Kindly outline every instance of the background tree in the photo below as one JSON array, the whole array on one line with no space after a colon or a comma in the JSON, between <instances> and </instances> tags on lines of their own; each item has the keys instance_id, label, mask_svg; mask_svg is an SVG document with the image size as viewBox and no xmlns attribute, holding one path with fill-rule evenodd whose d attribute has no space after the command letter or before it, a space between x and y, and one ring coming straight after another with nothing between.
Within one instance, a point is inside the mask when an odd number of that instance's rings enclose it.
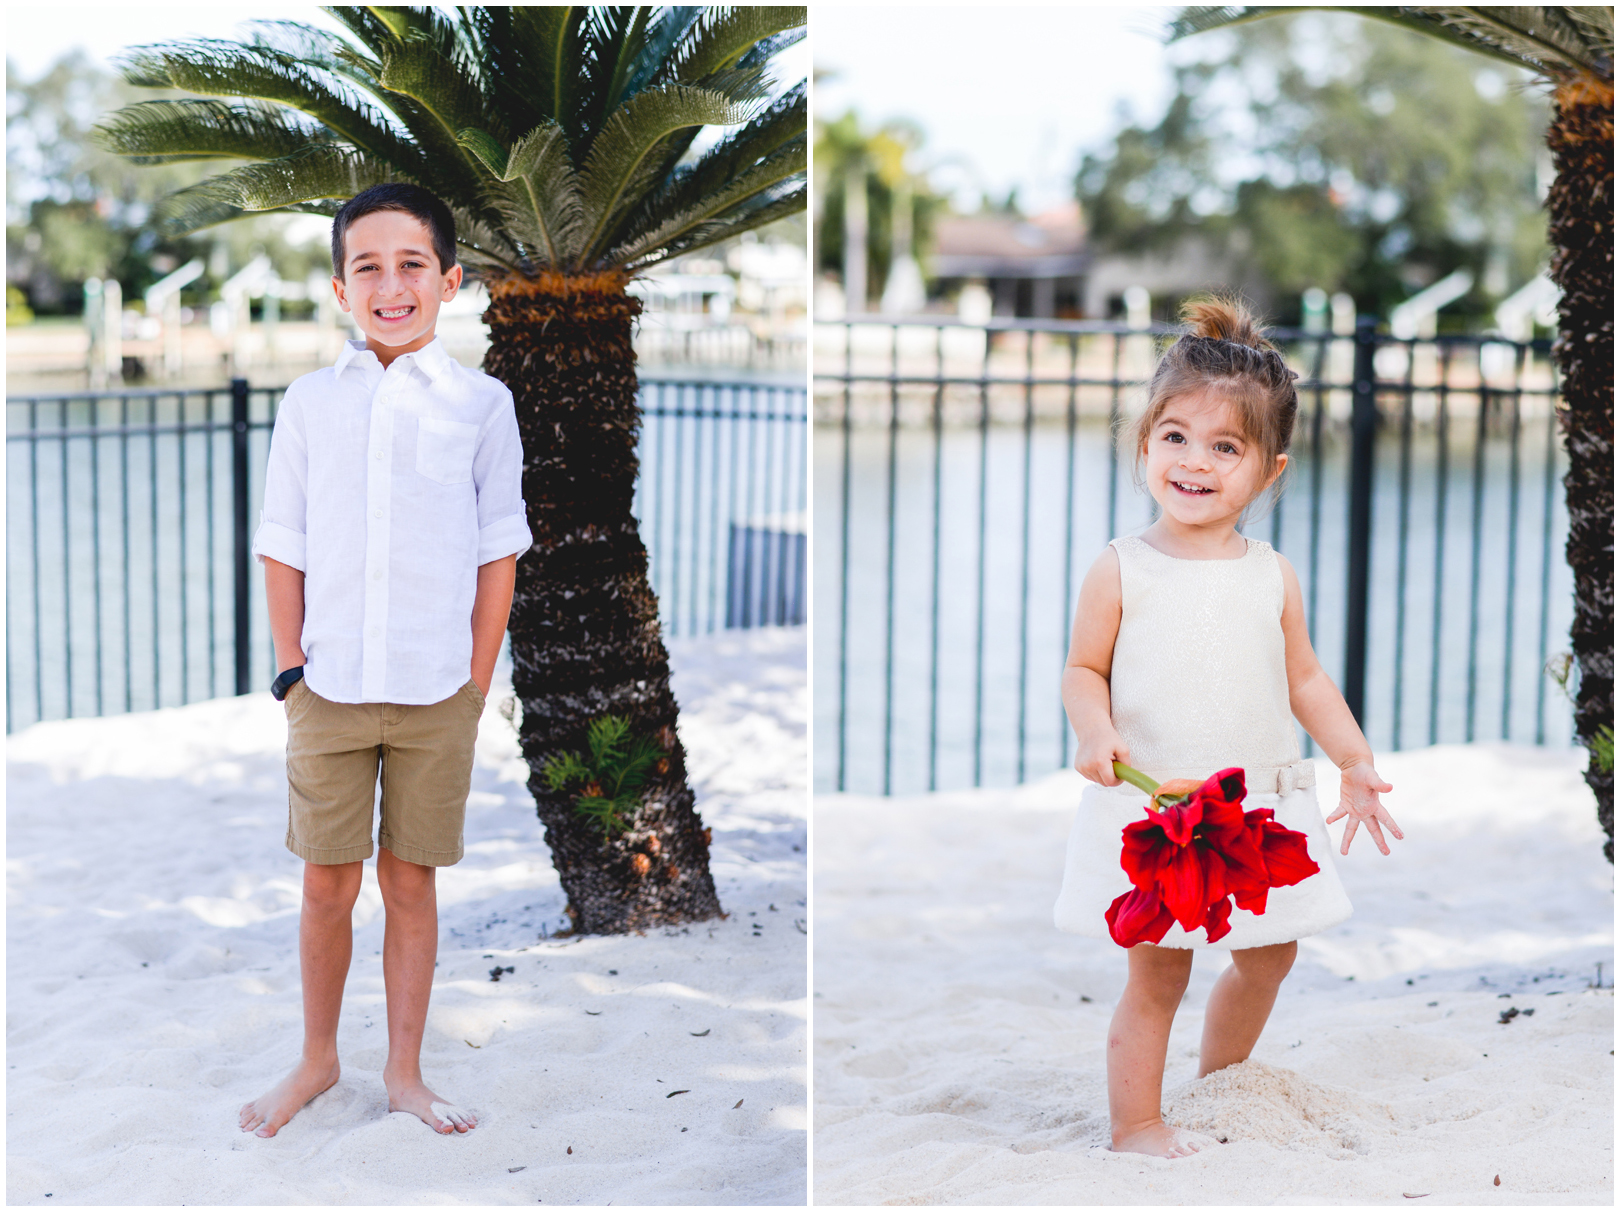
<instances>
[{"instance_id":1,"label":"background tree","mask_svg":"<svg viewBox=\"0 0 1617 1215\"><path fill-rule=\"evenodd\" d=\"M258 210L334 213L340 202L376 181L409 180L435 191L456 213L461 260L488 286L490 344L483 368L512 389L525 452L523 488L535 545L520 558L509 636L531 790L578 932L620 932L718 915L705 835L688 783L646 554L631 512L640 419L631 326L641 307L625 288L642 269L803 209L806 194L806 86L801 83L771 102L770 58L800 37L806 11L790 7L491 6L458 8L329 6L352 40L297 23L265 23L251 42L195 41L135 49L126 60L129 82L208 96L126 106L103 125L110 147L150 163L223 156L251 161L173 195L161 208L172 230L189 231ZM547 759L586 748L589 724L606 714L627 719L635 736L656 739L666 754L626 832L608 835L575 809L575 792L551 789L542 775ZM710 124L738 129L700 151L697 140Z\"/></svg>"},{"instance_id":2,"label":"background tree","mask_svg":"<svg viewBox=\"0 0 1617 1215\"><path fill-rule=\"evenodd\" d=\"M1611 759L1613 623L1613 287L1612 272L1613 8L1572 6L1437 8L1400 6L1346 9L1408 28L1530 71L1553 89L1554 114L1546 138L1556 174L1548 197L1551 276L1563 292L1555 353L1562 373L1563 405L1559 412L1570 460L1565 481L1569 519L1567 558L1574 575L1574 618L1570 637L1578 671L1575 728L1592 753L1586 780L1597 797L1599 819L1608 837L1604 854L1612 860L1613 800ZM1173 38L1250 21L1291 8L1184 8L1170 30Z\"/></svg>"},{"instance_id":3,"label":"background tree","mask_svg":"<svg viewBox=\"0 0 1617 1215\"><path fill-rule=\"evenodd\" d=\"M864 128L854 110L833 121L817 123L815 135L816 209L816 269L841 276L844 265L846 181L853 166L862 165L866 186L868 216L867 283L871 302L881 299L894 252L894 201L907 199L911 208L912 252L925 267L925 254L930 247L933 221L945 205L914 162L924 138L918 127L900 120L886 123L873 132Z\"/></svg>"},{"instance_id":4,"label":"background tree","mask_svg":"<svg viewBox=\"0 0 1617 1215\"><path fill-rule=\"evenodd\" d=\"M32 81L7 64L7 282L19 290L33 312L45 315L77 315L82 309L82 283L91 276L117 278L132 306L152 283L194 256L209 260L214 245L225 244L224 274L261 249L269 255L283 277L301 280L323 254L294 239L283 216L252 217L208 237L166 233L149 222L154 205L170 193L200 181L208 167L180 162L159 168L142 167L97 145L93 125L109 111L143 95L75 49L61 56ZM184 303L196 305L215 299L219 281L209 271L182 291Z\"/></svg>"},{"instance_id":5,"label":"background tree","mask_svg":"<svg viewBox=\"0 0 1617 1215\"><path fill-rule=\"evenodd\" d=\"M1076 187L1096 242L1117 251L1163 250L1190 236L1199 237L1273 292L1272 311L1285 322L1299 320L1301 292L1310 286L1352 294L1361 310L1382 316L1414 291L1463 266L1477 276L1474 289L1444 317L1479 328L1500 298L1535 274L1547 259L1541 211L1542 132L1549 110L1541 96L1524 88L1530 76L1401 29L1319 13L1236 26L1208 46L1208 58L1175 68L1175 94L1156 126L1128 125L1105 152L1083 158Z\"/></svg>"}]
</instances>

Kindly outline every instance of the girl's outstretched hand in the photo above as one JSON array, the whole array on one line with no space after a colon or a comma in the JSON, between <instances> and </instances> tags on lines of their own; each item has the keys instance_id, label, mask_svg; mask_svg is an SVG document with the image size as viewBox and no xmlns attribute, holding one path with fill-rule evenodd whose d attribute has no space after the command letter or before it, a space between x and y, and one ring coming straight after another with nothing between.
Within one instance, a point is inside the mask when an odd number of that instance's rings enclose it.
<instances>
[{"instance_id":1,"label":"girl's outstretched hand","mask_svg":"<svg viewBox=\"0 0 1617 1215\"><path fill-rule=\"evenodd\" d=\"M1381 779L1369 762L1359 762L1344 768L1341 774L1340 803L1335 812L1326 819L1327 825L1347 817L1340 852L1345 856L1361 822L1366 827L1383 855L1391 855L1381 830L1384 825L1398 841L1404 838L1403 833L1379 801L1379 794L1391 791L1392 786Z\"/></svg>"},{"instance_id":2,"label":"girl's outstretched hand","mask_svg":"<svg viewBox=\"0 0 1617 1215\"><path fill-rule=\"evenodd\" d=\"M1127 745L1115 731L1108 731L1093 739L1081 740L1074 763L1076 770L1088 780L1104 786L1113 787L1123 783L1112 768L1114 762L1127 765L1129 761L1129 751Z\"/></svg>"}]
</instances>

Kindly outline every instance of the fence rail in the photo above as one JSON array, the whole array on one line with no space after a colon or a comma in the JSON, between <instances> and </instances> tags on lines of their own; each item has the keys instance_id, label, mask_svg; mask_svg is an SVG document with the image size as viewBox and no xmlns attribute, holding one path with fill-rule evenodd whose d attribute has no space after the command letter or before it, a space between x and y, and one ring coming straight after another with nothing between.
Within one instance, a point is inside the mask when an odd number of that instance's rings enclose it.
<instances>
[{"instance_id":1,"label":"fence rail","mask_svg":"<svg viewBox=\"0 0 1617 1215\"><path fill-rule=\"evenodd\" d=\"M267 688L275 673L259 564L249 558L251 505L259 501L276 408L285 389L255 387L239 378L223 389L163 389L22 396L7 400L7 731L44 719L148 709ZM807 391L799 384L642 377L641 466L635 504L666 629L674 635L805 620Z\"/></svg>"},{"instance_id":2,"label":"fence rail","mask_svg":"<svg viewBox=\"0 0 1617 1215\"><path fill-rule=\"evenodd\" d=\"M1079 579L1108 539L1150 523L1156 506L1137 486L1114 437L1140 406L1157 351L1179 331L1092 322L1003 321L975 327L930 318L865 318L815 326L816 787L886 793L1012 782L1071 761L1071 737L1056 695ZM1548 343L1471 338L1392 339L1364 321L1352 334L1274 333L1299 378L1300 412L1287 493L1243 528L1288 553L1299 573L1315 647L1377 748L1489 738L1569 739L1571 714L1544 672L1550 643L1571 621L1570 576L1562 558L1566 523L1557 484L1565 465L1553 409L1557 387Z\"/></svg>"}]
</instances>

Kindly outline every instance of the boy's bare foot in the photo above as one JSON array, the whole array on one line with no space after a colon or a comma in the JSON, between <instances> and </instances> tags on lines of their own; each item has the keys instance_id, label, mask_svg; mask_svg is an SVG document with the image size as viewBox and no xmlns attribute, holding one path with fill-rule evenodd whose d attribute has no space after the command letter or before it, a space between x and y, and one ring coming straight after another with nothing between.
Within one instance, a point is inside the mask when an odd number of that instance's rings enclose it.
<instances>
[{"instance_id":1,"label":"boy's bare foot","mask_svg":"<svg viewBox=\"0 0 1617 1215\"><path fill-rule=\"evenodd\" d=\"M1113 1132L1111 1150L1118 1152L1130 1152L1168 1158L1179 1158L1193 1154L1214 1142L1207 1137L1159 1122L1121 1134Z\"/></svg>"},{"instance_id":2,"label":"boy's bare foot","mask_svg":"<svg viewBox=\"0 0 1617 1215\"><path fill-rule=\"evenodd\" d=\"M406 1112L416 1115L431 1128L443 1134L468 1131L477 1125L475 1116L437 1096L418 1079L411 1081L390 1081L384 1069L384 1081L387 1087L390 1112Z\"/></svg>"},{"instance_id":3,"label":"boy's bare foot","mask_svg":"<svg viewBox=\"0 0 1617 1215\"><path fill-rule=\"evenodd\" d=\"M254 1131L260 1137L271 1137L308 1102L334 1085L340 1076L340 1066L336 1059L327 1064L303 1060L281 1082L259 1098L242 1106L238 1122L243 1131Z\"/></svg>"}]
</instances>

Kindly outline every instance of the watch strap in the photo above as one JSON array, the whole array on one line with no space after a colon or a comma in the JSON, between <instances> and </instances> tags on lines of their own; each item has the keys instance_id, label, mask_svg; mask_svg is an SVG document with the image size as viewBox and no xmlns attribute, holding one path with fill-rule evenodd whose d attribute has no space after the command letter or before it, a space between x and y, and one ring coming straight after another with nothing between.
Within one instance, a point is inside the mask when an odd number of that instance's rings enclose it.
<instances>
[{"instance_id":1,"label":"watch strap","mask_svg":"<svg viewBox=\"0 0 1617 1215\"><path fill-rule=\"evenodd\" d=\"M272 696L278 701L283 701L293 685L303 678L303 666L300 665L281 672L276 678L271 687Z\"/></svg>"}]
</instances>

